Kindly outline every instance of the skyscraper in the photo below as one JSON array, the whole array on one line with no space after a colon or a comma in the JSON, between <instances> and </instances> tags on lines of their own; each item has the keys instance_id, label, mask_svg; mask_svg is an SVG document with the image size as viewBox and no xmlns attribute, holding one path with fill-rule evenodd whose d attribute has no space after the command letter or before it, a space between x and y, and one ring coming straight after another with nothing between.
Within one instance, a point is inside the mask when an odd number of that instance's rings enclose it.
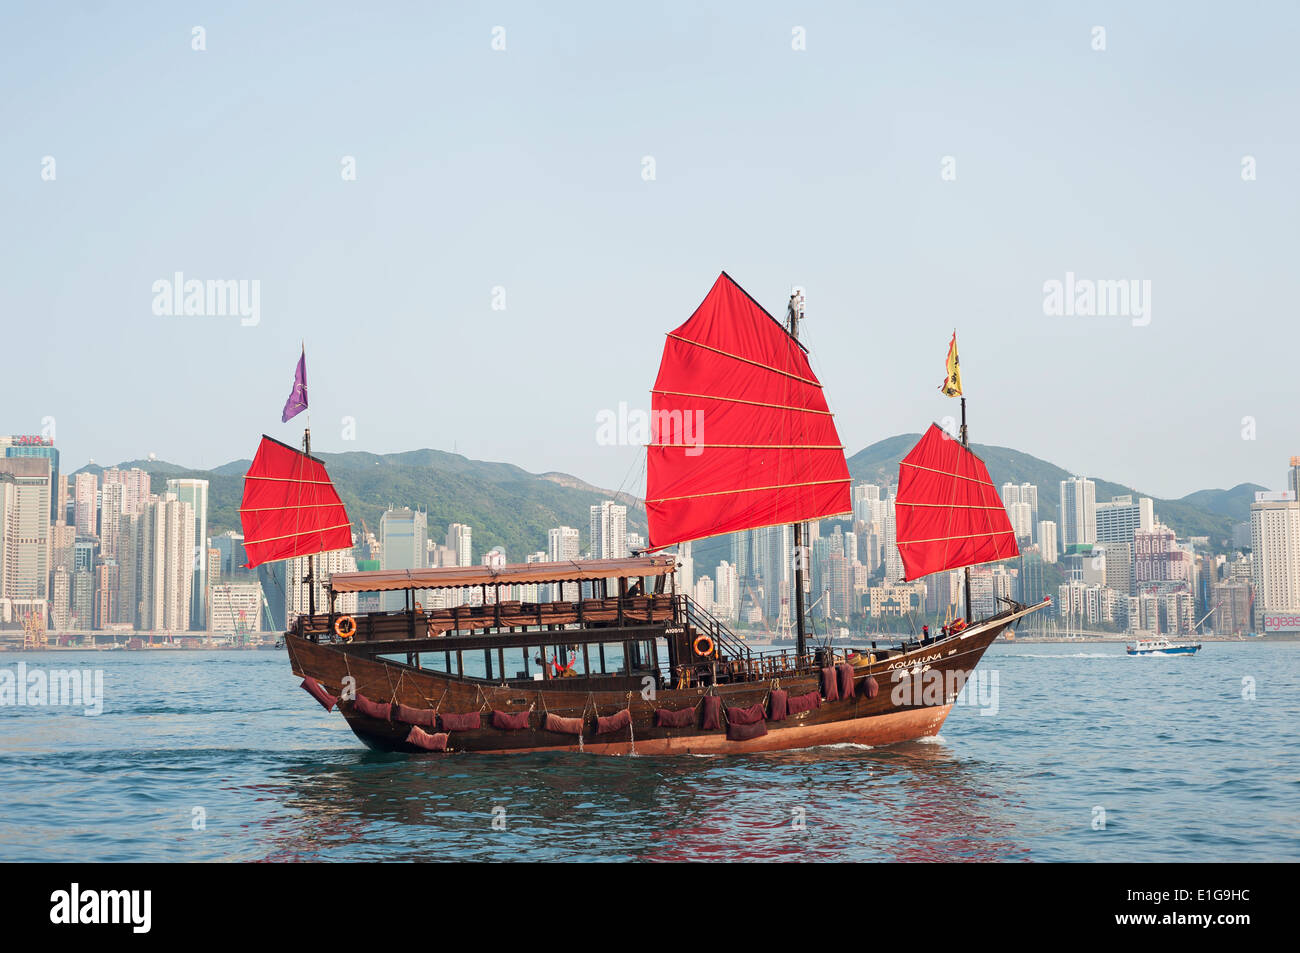
<instances>
[{"instance_id":1,"label":"skyscraper","mask_svg":"<svg viewBox=\"0 0 1300 953\"><path fill-rule=\"evenodd\" d=\"M1255 589L1256 618L1274 612L1295 613L1300 611L1300 503L1290 491L1283 493L1258 493L1250 508L1252 551L1252 578Z\"/></svg>"},{"instance_id":2,"label":"skyscraper","mask_svg":"<svg viewBox=\"0 0 1300 953\"><path fill-rule=\"evenodd\" d=\"M561 526L548 530L548 548L547 559L551 562L570 562L578 560L580 556L580 534L578 529L566 526ZM575 601L580 597L577 583L564 583L562 591L560 583L553 583L545 587L550 601Z\"/></svg>"},{"instance_id":3,"label":"skyscraper","mask_svg":"<svg viewBox=\"0 0 1300 953\"><path fill-rule=\"evenodd\" d=\"M1038 535L1040 548L1044 561L1050 563L1057 563L1059 553L1057 525L1054 521L1040 521L1038 525Z\"/></svg>"},{"instance_id":4,"label":"skyscraper","mask_svg":"<svg viewBox=\"0 0 1300 953\"><path fill-rule=\"evenodd\" d=\"M98 478L94 472L80 472L75 475L75 492L74 496L75 514L75 523L78 533L85 535L96 535L98 530L96 518L98 506Z\"/></svg>"},{"instance_id":5,"label":"skyscraper","mask_svg":"<svg viewBox=\"0 0 1300 953\"><path fill-rule=\"evenodd\" d=\"M285 571L284 595L285 627L292 627L299 615L307 613L310 607L310 588L302 581L307 577L308 559L305 555L284 561ZM324 611L322 607L328 606L328 579L334 573L357 571L356 561L350 548L316 554L313 558L314 572L315 605L317 612ZM358 592L338 593L334 606L336 612L350 614L358 611ZM405 593L398 591L397 596L404 599ZM264 593L268 587L263 586Z\"/></svg>"},{"instance_id":6,"label":"skyscraper","mask_svg":"<svg viewBox=\"0 0 1300 953\"><path fill-rule=\"evenodd\" d=\"M27 457L40 457L48 460L50 464L50 496L51 500L50 515L51 522L57 522L65 518L60 509L60 487L65 485L60 473L59 451L55 448L53 438L41 435L16 435L14 436L0 436L0 457L14 458Z\"/></svg>"},{"instance_id":7,"label":"skyscraper","mask_svg":"<svg viewBox=\"0 0 1300 953\"><path fill-rule=\"evenodd\" d=\"M1140 530L1152 528L1142 526L1142 504L1134 502L1131 495L1119 495L1112 498L1109 502L1097 504L1095 509L1096 529L1096 541L1103 543L1132 543L1135 533Z\"/></svg>"},{"instance_id":8,"label":"skyscraper","mask_svg":"<svg viewBox=\"0 0 1300 953\"><path fill-rule=\"evenodd\" d=\"M424 569L427 559L427 516L424 512L404 507L385 511L380 520L381 568L385 570L402 569ZM387 611L401 610L406 607L406 592L397 591L382 593L382 603ZM416 594L415 600L424 602L428 601L421 592Z\"/></svg>"},{"instance_id":9,"label":"skyscraper","mask_svg":"<svg viewBox=\"0 0 1300 953\"><path fill-rule=\"evenodd\" d=\"M166 483L167 492L175 494L179 501L189 504L194 522L193 537L193 578L191 584L190 628L197 630L205 628L207 623L207 580L206 576L207 520L209 481L201 479L168 479Z\"/></svg>"},{"instance_id":10,"label":"skyscraper","mask_svg":"<svg viewBox=\"0 0 1300 953\"><path fill-rule=\"evenodd\" d=\"M460 523L451 523L448 528L445 545L455 552L455 566L472 566L472 529L469 525Z\"/></svg>"},{"instance_id":11,"label":"skyscraper","mask_svg":"<svg viewBox=\"0 0 1300 953\"><path fill-rule=\"evenodd\" d=\"M195 521L191 504L168 492L160 499L148 505L140 519L139 581L140 609L136 621L137 628L150 631L188 631L191 627L192 590L195 576ZM77 598L77 578L83 570L78 570L74 575L74 603Z\"/></svg>"},{"instance_id":12,"label":"skyscraper","mask_svg":"<svg viewBox=\"0 0 1300 953\"><path fill-rule=\"evenodd\" d=\"M626 540L626 521L627 507L608 500L590 507L590 542L592 559L608 559L623 558L628 555Z\"/></svg>"},{"instance_id":13,"label":"skyscraper","mask_svg":"<svg viewBox=\"0 0 1300 953\"><path fill-rule=\"evenodd\" d=\"M0 621L11 621L30 612L45 617L50 579L49 551L50 509L50 461L46 457L0 457Z\"/></svg>"},{"instance_id":14,"label":"skyscraper","mask_svg":"<svg viewBox=\"0 0 1300 953\"><path fill-rule=\"evenodd\" d=\"M1060 482L1060 517L1061 545L1065 547L1096 542L1096 505L1094 481L1080 477L1072 477Z\"/></svg>"}]
</instances>

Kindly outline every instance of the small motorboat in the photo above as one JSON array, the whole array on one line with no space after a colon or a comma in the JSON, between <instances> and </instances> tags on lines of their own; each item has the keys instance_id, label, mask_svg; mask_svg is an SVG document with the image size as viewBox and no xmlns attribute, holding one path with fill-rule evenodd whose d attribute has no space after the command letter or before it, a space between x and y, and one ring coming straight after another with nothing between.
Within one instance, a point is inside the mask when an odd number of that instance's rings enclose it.
<instances>
[{"instance_id":1,"label":"small motorboat","mask_svg":"<svg viewBox=\"0 0 1300 953\"><path fill-rule=\"evenodd\" d=\"M1191 655L1197 652L1201 647L1200 643L1176 643L1164 638L1146 640L1140 639L1132 646L1126 646L1127 655Z\"/></svg>"}]
</instances>

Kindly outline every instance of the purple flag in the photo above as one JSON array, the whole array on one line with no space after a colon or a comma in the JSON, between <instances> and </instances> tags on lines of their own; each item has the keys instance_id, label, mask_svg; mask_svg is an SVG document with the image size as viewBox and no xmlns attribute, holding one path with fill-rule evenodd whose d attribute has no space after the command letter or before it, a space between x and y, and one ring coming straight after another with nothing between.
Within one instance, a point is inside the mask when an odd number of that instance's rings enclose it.
<instances>
[{"instance_id":1,"label":"purple flag","mask_svg":"<svg viewBox=\"0 0 1300 953\"><path fill-rule=\"evenodd\" d=\"M284 406L282 417L282 422L286 422L307 408L308 404L304 350L296 369L293 388Z\"/></svg>"}]
</instances>

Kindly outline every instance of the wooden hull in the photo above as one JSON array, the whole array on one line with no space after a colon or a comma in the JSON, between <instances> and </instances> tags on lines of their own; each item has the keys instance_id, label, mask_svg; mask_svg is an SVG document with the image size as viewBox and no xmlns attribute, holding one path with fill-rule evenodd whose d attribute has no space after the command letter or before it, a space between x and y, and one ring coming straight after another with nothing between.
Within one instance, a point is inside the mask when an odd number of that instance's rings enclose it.
<instances>
[{"instance_id":1,"label":"wooden hull","mask_svg":"<svg viewBox=\"0 0 1300 953\"><path fill-rule=\"evenodd\" d=\"M844 743L878 746L937 735L960 689L994 638L1028 610L970 626L964 633L876 663L857 672L860 687L869 673L880 688L873 699L860 692L852 699L821 703L820 707L777 722L767 721L767 734L746 741L729 741L726 730L656 727L654 709L696 708L705 694L720 695L724 709L766 704L771 688L780 687L794 696L820 689L820 677L811 673L779 682L753 681L682 690L661 689L651 699L634 690L603 691L569 690L563 681L490 683L456 677L382 658L369 658L349 652L336 643L319 643L290 634L285 639L294 673L320 682L332 694L339 695L347 677L353 678L356 692L372 700L449 713L482 712L481 729L450 732L448 752L515 754L543 751L578 751L595 754L684 755L766 752ZM364 716L347 700L338 707L357 737L372 749L388 752L426 753L406 741L410 725ZM582 737L544 730L547 712L566 718L584 717L586 726ZM491 727L492 710L510 713L530 711L529 728L509 732ZM607 716L629 708L632 724L615 732L596 734L594 716Z\"/></svg>"}]
</instances>

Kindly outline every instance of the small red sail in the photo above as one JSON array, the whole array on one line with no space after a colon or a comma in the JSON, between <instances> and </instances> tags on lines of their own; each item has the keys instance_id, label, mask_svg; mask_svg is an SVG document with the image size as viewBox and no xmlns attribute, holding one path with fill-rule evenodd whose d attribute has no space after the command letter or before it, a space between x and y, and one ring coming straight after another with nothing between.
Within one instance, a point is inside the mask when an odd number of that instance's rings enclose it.
<instances>
[{"instance_id":1,"label":"small red sail","mask_svg":"<svg viewBox=\"0 0 1300 953\"><path fill-rule=\"evenodd\" d=\"M338 494L320 460L264 435L245 479L240 513L250 569L262 563L341 549L350 549L352 545L351 524Z\"/></svg>"},{"instance_id":2,"label":"small red sail","mask_svg":"<svg viewBox=\"0 0 1300 953\"><path fill-rule=\"evenodd\" d=\"M724 272L689 320L668 335L652 396L652 431L647 460L647 503L650 549L658 549L682 542L746 529L809 520L851 511L850 479L843 449L819 382L801 345Z\"/></svg>"},{"instance_id":3,"label":"small red sail","mask_svg":"<svg viewBox=\"0 0 1300 953\"><path fill-rule=\"evenodd\" d=\"M908 581L945 570L1014 557L1019 554L1015 535L1003 503L982 460L933 423L917 444L901 462L896 503L896 540Z\"/></svg>"}]
</instances>

